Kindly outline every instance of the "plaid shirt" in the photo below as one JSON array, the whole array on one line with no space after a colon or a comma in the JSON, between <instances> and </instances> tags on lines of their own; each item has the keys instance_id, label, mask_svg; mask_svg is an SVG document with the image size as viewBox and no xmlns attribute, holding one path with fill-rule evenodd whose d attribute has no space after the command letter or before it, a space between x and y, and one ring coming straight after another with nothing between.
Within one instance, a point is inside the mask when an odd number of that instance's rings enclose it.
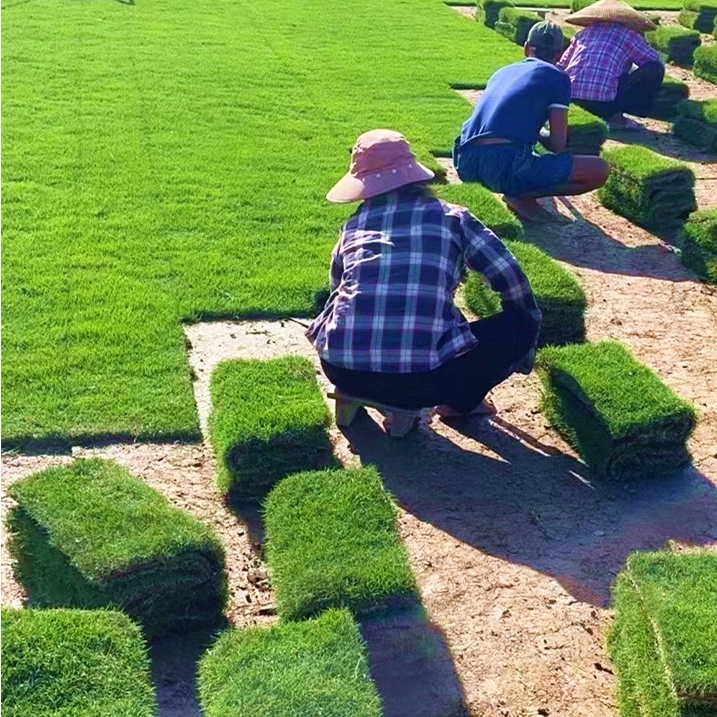
<instances>
[{"instance_id":1,"label":"plaid shirt","mask_svg":"<svg viewBox=\"0 0 717 717\"><path fill-rule=\"evenodd\" d=\"M641 66L650 61L661 60L658 51L651 47L639 33L620 23L608 22L600 22L582 29L574 37L558 63L559 67L565 70L571 81L572 99L578 99L610 102L617 96L619 78L630 71L633 65Z\"/></svg>"},{"instance_id":2,"label":"plaid shirt","mask_svg":"<svg viewBox=\"0 0 717 717\"><path fill-rule=\"evenodd\" d=\"M449 204L432 196L424 190L408 186L365 201L344 225L332 255L330 274L331 295L319 316L313 321L306 334L322 358L329 363L346 369L387 373L413 373L431 370L478 345L468 322L454 304L454 293L465 275L466 266L481 273L501 298L503 307L526 311L538 327L541 317L527 279L513 256L496 236L465 208Z\"/></svg>"}]
</instances>

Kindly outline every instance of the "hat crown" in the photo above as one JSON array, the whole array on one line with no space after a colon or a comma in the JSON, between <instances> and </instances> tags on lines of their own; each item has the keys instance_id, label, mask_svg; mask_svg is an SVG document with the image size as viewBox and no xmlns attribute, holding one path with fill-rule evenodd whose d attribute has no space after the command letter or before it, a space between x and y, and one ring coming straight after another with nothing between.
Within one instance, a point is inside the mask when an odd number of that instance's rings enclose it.
<instances>
[{"instance_id":1,"label":"hat crown","mask_svg":"<svg viewBox=\"0 0 717 717\"><path fill-rule=\"evenodd\" d=\"M622 0L599 0L566 17L568 23L585 26L601 22L609 22L623 24L641 32L656 29L655 25L644 15Z\"/></svg>"},{"instance_id":2,"label":"hat crown","mask_svg":"<svg viewBox=\"0 0 717 717\"><path fill-rule=\"evenodd\" d=\"M357 140L352 151L352 157L350 170L351 174L360 177L369 174L409 166L416 161L409 143L403 135L393 130L372 130L361 135Z\"/></svg>"}]
</instances>

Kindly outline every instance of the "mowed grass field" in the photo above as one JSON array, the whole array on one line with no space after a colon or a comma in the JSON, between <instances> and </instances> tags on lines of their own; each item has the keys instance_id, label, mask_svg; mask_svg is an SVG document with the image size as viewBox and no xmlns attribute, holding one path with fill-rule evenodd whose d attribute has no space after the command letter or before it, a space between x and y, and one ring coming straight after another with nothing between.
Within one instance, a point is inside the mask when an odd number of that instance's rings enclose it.
<instances>
[{"instance_id":1,"label":"mowed grass field","mask_svg":"<svg viewBox=\"0 0 717 717\"><path fill-rule=\"evenodd\" d=\"M496 68L521 57L521 50L490 30L459 16L438 0L365 0L359 6L327 0L272 0L271 4L236 0L137 0L136 5L110 0L16 0L3 6L2 144L3 150L3 438L6 448L30 440L77 441L109 435L159 440L199 437L181 321L226 317L311 315L314 294L327 285L328 253L350 208L329 205L323 195L348 166L349 151L358 133L381 126L404 131L422 160L436 166L431 152L447 153L470 107L450 89L450 84L483 84Z\"/></svg>"}]
</instances>

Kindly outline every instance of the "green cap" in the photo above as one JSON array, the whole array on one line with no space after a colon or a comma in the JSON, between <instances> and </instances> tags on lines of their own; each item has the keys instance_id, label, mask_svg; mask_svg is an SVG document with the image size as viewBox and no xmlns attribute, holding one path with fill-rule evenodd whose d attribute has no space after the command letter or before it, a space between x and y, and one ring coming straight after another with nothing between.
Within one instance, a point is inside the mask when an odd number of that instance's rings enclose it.
<instances>
[{"instance_id":1,"label":"green cap","mask_svg":"<svg viewBox=\"0 0 717 717\"><path fill-rule=\"evenodd\" d=\"M527 39L527 45L536 50L536 55L542 59L552 59L563 52L564 46L564 36L561 29L557 24L547 21L543 21L533 25L529 32Z\"/></svg>"}]
</instances>

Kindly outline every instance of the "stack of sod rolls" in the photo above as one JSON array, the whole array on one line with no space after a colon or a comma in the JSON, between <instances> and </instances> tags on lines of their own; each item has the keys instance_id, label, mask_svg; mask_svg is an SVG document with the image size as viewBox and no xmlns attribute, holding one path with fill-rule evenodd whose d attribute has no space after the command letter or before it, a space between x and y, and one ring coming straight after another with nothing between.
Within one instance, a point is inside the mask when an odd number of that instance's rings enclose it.
<instances>
[{"instance_id":1,"label":"stack of sod rolls","mask_svg":"<svg viewBox=\"0 0 717 717\"><path fill-rule=\"evenodd\" d=\"M50 468L18 481L8 488L17 505L10 514L11 550L17 561L16 572L21 583L26 587L31 604L43 607L118 608L140 622L147 638L171 632L216 624L220 620L226 597L226 578L223 567L223 551L219 542L208 527L171 505L158 493L115 463L95 459L79 460L68 466Z\"/></svg>"},{"instance_id":2,"label":"stack of sod rolls","mask_svg":"<svg viewBox=\"0 0 717 717\"><path fill-rule=\"evenodd\" d=\"M587 304L585 295L580 285L573 275L540 249L524 242L516 241L505 241L528 278L543 317L539 338L539 346L550 345L562 345L585 341L585 328L584 315ZM471 311L481 317L490 316L501 310L499 295L492 291L481 275L470 271L465 285L464 294L466 304Z\"/></svg>"},{"instance_id":3,"label":"stack of sod rolls","mask_svg":"<svg viewBox=\"0 0 717 717\"><path fill-rule=\"evenodd\" d=\"M150 667L145 644L138 626L126 616L116 611L95 610L39 610L29 608L20 610L2 609L2 713L8 717L97 717L104 715L115 717L153 717L156 713L155 695L150 679Z\"/></svg>"},{"instance_id":4,"label":"stack of sod rolls","mask_svg":"<svg viewBox=\"0 0 717 717\"><path fill-rule=\"evenodd\" d=\"M499 17L499 14L502 8L513 8L513 3L508 0L477 0L477 8L476 19L484 23L488 28L494 29Z\"/></svg>"},{"instance_id":5,"label":"stack of sod rolls","mask_svg":"<svg viewBox=\"0 0 717 717\"><path fill-rule=\"evenodd\" d=\"M691 462L686 443L695 423L695 412L691 405L680 399L649 369L635 360L621 344L614 342L603 342L598 344L576 344L569 346L543 348L538 355L537 366L544 389L543 406L548 419L573 447L598 477L616 480L657 477L672 474Z\"/></svg>"},{"instance_id":6,"label":"stack of sod rolls","mask_svg":"<svg viewBox=\"0 0 717 717\"><path fill-rule=\"evenodd\" d=\"M676 115L678 111L677 107L680 102L686 99L689 95L689 88L687 84L676 80L666 75L656 96L650 112L650 116L657 119L668 120L673 119Z\"/></svg>"},{"instance_id":7,"label":"stack of sod rolls","mask_svg":"<svg viewBox=\"0 0 717 717\"><path fill-rule=\"evenodd\" d=\"M540 17L535 12L517 9L512 7L505 7L500 10L498 19L494 25L494 29L508 39L521 46L525 44L530 30L533 25L540 21Z\"/></svg>"},{"instance_id":8,"label":"stack of sod rolls","mask_svg":"<svg viewBox=\"0 0 717 717\"><path fill-rule=\"evenodd\" d=\"M607 138L608 134L607 124L601 119L576 105L571 104L568 113L568 131L565 151L574 154L600 155L603 144Z\"/></svg>"},{"instance_id":9,"label":"stack of sod rolls","mask_svg":"<svg viewBox=\"0 0 717 717\"><path fill-rule=\"evenodd\" d=\"M694 71L695 75L714 84L717 84L717 45L700 46L695 52L694 57Z\"/></svg>"},{"instance_id":10,"label":"stack of sod rolls","mask_svg":"<svg viewBox=\"0 0 717 717\"><path fill-rule=\"evenodd\" d=\"M689 167L666 158L644 147L635 145L603 151L603 156L610 166L610 172L606 184L598 190L598 198L606 207L648 229L667 230L681 226L692 211L696 209L694 190L695 176Z\"/></svg>"},{"instance_id":11,"label":"stack of sod rolls","mask_svg":"<svg viewBox=\"0 0 717 717\"><path fill-rule=\"evenodd\" d=\"M705 34L710 34L713 32L717 18L717 1L713 0L683 0L683 9L679 15L679 23L686 27Z\"/></svg>"},{"instance_id":12,"label":"stack of sod rolls","mask_svg":"<svg viewBox=\"0 0 717 717\"><path fill-rule=\"evenodd\" d=\"M622 715L658 717L708 717L716 714L717 698L717 553L707 550L692 550L688 552L647 552L631 554L614 584L611 596L616 619L608 638L608 647L618 678L618 696Z\"/></svg>"},{"instance_id":13,"label":"stack of sod rolls","mask_svg":"<svg viewBox=\"0 0 717 717\"><path fill-rule=\"evenodd\" d=\"M699 32L676 26L660 26L656 30L645 33L645 37L650 45L662 53L668 62L687 67L692 66L695 50L702 44Z\"/></svg>"},{"instance_id":14,"label":"stack of sod rolls","mask_svg":"<svg viewBox=\"0 0 717 717\"><path fill-rule=\"evenodd\" d=\"M264 505L267 563L276 597L279 616L283 619L294 620L313 616L328 608L347 608L356 616L388 612L393 608L412 607L420 603L416 583L396 525L396 509L374 468L364 468L359 470L331 470L294 474L281 481L268 496Z\"/></svg>"},{"instance_id":15,"label":"stack of sod rolls","mask_svg":"<svg viewBox=\"0 0 717 717\"><path fill-rule=\"evenodd\" d=\"M318 385L313 364L306 358L292 356L268 361L254 360L236 360L223 362L213 372L210 382L212 409L209 420L209 433L217 458L217 480L220 491L227 496L238 499L261 498L280 480L289 473L325 467L332 462L332 450L328 432L331 417Z\"/></svg>"},{"instance_id":16,"label":"stack of sod rolls","mask_svg":"<svg viewBox=\"0 0 717 717\"><path fill-rule=\"evenodd\" d=\"M683 264L711 284L717 284L717 209L694 212L683 227L682 236L682 246L681 259Z\"/></svg>"},{"instance_id":17,"label":"stack of sod rolls","mask_svg":"<svg viewBox=\"0 0 717 717\"><path fill-rule=\"evenodd\" d=\"M684 141L708 151L717 151L717 99L704 101L688 100L681 101L677 108L678 114L673 124L672 129L673 134Z\"/></svg>"},{"instance_id":18,"label":"stack of sod rolls","mask_svg":"<svg viewBox=\"0 0 717 717\"><path fill-rule=\"evenodd\" d=\"M374 684L370 679L367 655L358 627L347 610L329 610L316 619L297 622L282 622L269 628L232 629L224 633L201 659L198 672L198 690L202 714L206 717L278 717L324 715L328 717L381 717L383 712L380 698Z\"/></svg>"}]
</instances>

